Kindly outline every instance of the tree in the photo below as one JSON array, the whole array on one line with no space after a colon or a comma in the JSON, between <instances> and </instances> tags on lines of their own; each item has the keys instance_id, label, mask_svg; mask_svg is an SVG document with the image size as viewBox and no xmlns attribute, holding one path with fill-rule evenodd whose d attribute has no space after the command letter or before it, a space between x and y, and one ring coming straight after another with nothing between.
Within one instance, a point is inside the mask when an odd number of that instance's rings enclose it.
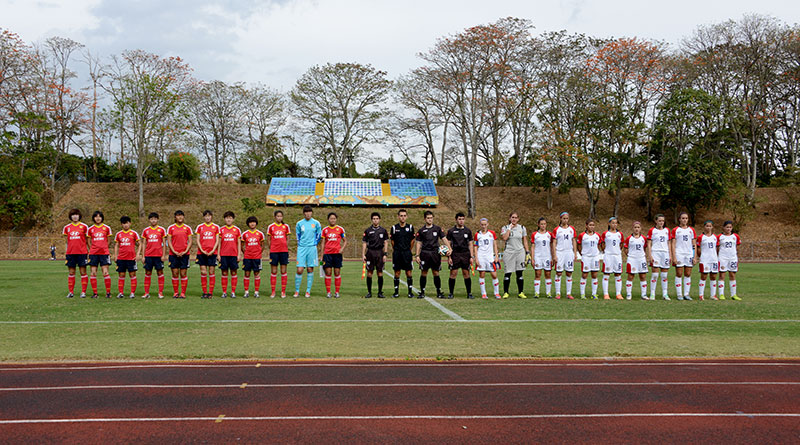
<instances>
[{"instance_id":1,"label":"tree","mask_svg":"<svg viewBox=\"0 0 800 445\"><path fill-rule=\"evenodd\" d=\"M189 152L174 151L168 156L166 168L167 175L171 181L176 182L180 184L182 201L186 200L186 185L199 179L201 174L198 159Z\"/></svg>"},{"instance_id":2,"label":"tree","mask_svg":"<svg viewBox=\"0 0 800 445\"><path fill-rule=\"evenodd\" d=\"M390 158L379 162L378 165L378 177L385 182L391 179L395 179L402 176L409 179L421 179L426 177L426 174L416 165L408 160L396 161L390 155Z\"/></svg>"},{"instance_id":3,"label":"tree","mask_svg":"<svg viewBox=\"0 0 800 445\"><path fill-rule=\"evenodd\" d=\"M166 145L164 141L182 130L176 122L176 116L182 99L191 85L190 68L178 57L165 58L139 50L123 52L120 56L114 56L104 88L113 102L113 111L116 125L120 132L120 137L132 147L136 163L136 173L139 195L138 210L140 218L145 216L144 206L143 187L145 173L155 158L155 151L160 147Z\"/></svg>"},{"instance_id":4,"label":"tree","mask_svg":"<svg viewBox=\"0 0 800 445\"><path fill-rule=\"evenodd\" d=\"M366 144L377 142L382 134L383 118L387 115L383 106L393 83L386 78L386 73L375 69L371 66L354 63L338 63L312 67L298 80L290 95L292 101L296 108L297 117L303 124L303 130L324 163L326 175L340 177L352 168L362 152Z\"/></svg>"}]
</instances>

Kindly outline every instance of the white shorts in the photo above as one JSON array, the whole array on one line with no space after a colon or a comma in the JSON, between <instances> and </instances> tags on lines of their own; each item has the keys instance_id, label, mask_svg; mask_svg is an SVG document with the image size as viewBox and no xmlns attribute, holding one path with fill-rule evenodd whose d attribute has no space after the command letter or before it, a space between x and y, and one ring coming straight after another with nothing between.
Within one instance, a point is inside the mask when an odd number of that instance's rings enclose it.
<instances>
[{"instance_id":1,"label":"white shorts","mask_svg":"<svg viewBox=\"0 0 800 445\"><path fill-rule=\"evenodd\" d=\"M648 272L648 265L645 257L637 258L628 257L627 262L627 273L634 274L642 274Z\"/></svg>"},{"instance_id":2,"label":"white shorts","mask_svg":"<svg viewBox=\"0 0 800 445\"><path fill-rule=\"evenodd\" d=\"M657 268L665 269L669 269L671 264L670 261L670 256L669 252L659 251L652 251L652 267Z\"/></svg>"},{"instance_id":3,"label":"white shorts","mask_svg":"<svg viewBox=\"0 0 800 445\"><path fill-rule=\"evenodd\" d=\"M738 272L738 257L733 259L721 259L719 263L719 272Z\"/></svg>"},{"instance_id":4,"label":"white shorts","mask_svg":"<svg viewBox=\"0 0 800 445\"><path fill-rule=\"evenodd\" d=\"M694 254L688 254L676 253L676 267L694 267Z\"/></svg>"},{"instance_id":5,"label":"white shorts","mask_svg":"<svg viewBox=\"0 0 800 445\"><path fill-rule=\"evenodd\" d=\"M615 274L622 273L622 256L615 254L605 254L603 260L603 265L604 273L609 274L613 273Z\"/></svg>"},{"instance_id":6,"label":"white shorts","mask_svg":"<svg viewBox=\"0 0 800 445\"><path fill-rule=\"evenodd\" d=\"M574 252L570 250L571 251L556 252L557 258L556 271L559 272L565 271L570 272L574 271Z\"/></svg>"},{"instance_id":7,"label":"white shorts","mask_svg":"<svg viewBox=\"0 0 800 445\"><path fill-rule=\"evenodd\" d=\"M494 257L486 257L478 256L477 259L476 270L478 271L491 272L495 271L494 262Z\"/></svg>"},{"instance_id":8,"label":"white shorts","mask_svg":"<svg viewBox=\"0 0 800 445\"><path fill-rule=\"evenodd\" d=\"M583 256L581 260L582 264L582 272L592 272L600 270L600 256Z\"/></svg>"},{"instance_id":9,"label":"white shorts","mask_svg":"<svg viewBox=\"0 0 800 445\"><path fill-rule=\"evenodd\" d=\"M702 261L702 259L699 263L699 269L700 273L717 273L719 270L719 262L711 261Z\"/></svg>"},{"instance_id":10,"label":"white shorts","mask_svg":"<svg viewBox=\"0 0 800 445\"><path fill-rule=\"evenodd\" d=\"M552 267L552 260L549 256L547 257L538 257L534 259L534 270L545 270L550 271Z\"/></svg>"}]
</instances>

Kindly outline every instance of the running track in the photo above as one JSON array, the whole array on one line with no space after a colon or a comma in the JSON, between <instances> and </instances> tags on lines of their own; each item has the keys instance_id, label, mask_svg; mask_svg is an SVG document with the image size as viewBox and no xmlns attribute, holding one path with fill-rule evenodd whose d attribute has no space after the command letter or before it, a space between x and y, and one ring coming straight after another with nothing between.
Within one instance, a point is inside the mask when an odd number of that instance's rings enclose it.
<instances>
[{"instance_id":1,"label":"running track","mask_svg":"<svg viewBox=\"0 0 800 445\"><path fill-rule=\"evenodd\" d=\"M0 364L0 443L56 442L63 443L154 442L234 442L397 443L420 442L570 443L583 442L662 443L666 442L793 443L800 441L800 360L692 360L646 361L642 360L397 362L381 361L345 361L108 363Z\"/></svg>"}]
</instances>

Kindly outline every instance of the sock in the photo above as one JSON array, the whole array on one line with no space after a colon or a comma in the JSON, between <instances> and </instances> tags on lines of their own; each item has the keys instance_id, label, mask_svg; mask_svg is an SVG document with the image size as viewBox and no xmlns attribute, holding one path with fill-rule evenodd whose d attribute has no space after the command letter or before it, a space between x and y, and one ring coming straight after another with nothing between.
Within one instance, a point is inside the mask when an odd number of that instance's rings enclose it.
<instances>
[{"instance_id":1,"label":"sock","mask_svg":"<svg viewBox=\"0 0 800 445\"><path fill-rule=\"evenodd\" d=\"M668 272L661 272L661 277L662 293L663 297L668 295Z\"/></svg>"},{"instance_id":2,"label":"sock","mask_svg":"<svg viewBox=\"0 0 800 445\"><path fill-rule=\"evenodd\" d=\"M184 296L186 294L188 287L188 276L184 277L181 277L181 292Z\"/></svg>"},{"instance_id":3,"label":"sock","mask_svg":"<svg viewBox=\"0 0 800 445\"><path fill-rule=\"evenodd\" d=\"M684 277L683 280L683 293L684 297L688 297L690 296L691 282L691 278L689 277Z\"/></svg>"},{"instance_id":4,"label":"sock","mask_svg":"<svg viewBox=\"0 0 800 445\"><path fill-rule=\"evenodd\" d=\"M682 285L682 278L680 277L675 277L674 280L678 298L682 298L683 294Z\"/></svg>"},{"instance_id":5,"label":"sock","mask_svg":"<svg viewBox=\"0 0 800 445\"><path fill-rule=\"evenodd\" d=\"M641 296L643 296L643 297L647 295L647 281L645 280L640 280L641 292ZM654 295L653 298L655 298Z\"/></svg>"},{"instance_id":6,"label":"sock","mask_svg":"<svg viewBox=\"0 0 800 445\"><path fill-rule=\"evenodd\" d=\"M88 285L88 275L81 275L81 287L82 293L85 293Z\"/></svg>"},{"instance_id":7,"label":"sock","mask_svg":"<svg viewBox=\"0 0 800 445\"><path fill-rule=\"evenodd\" d=\"M399 284L400 282L399 277L395 277L393 282L394 286L394 292L395 294L399 294Z\"/></svg>"},{"instance_id":8,"label":"sock","mask_svg":"<svg viewBox=\"0 0 800 445\"><path fill-rule=\"evenodd\" d=\"M369 294L373 293L372 292L372 278L371 276L367 276L366 279L366 285L368 293Z\"/></svg>"},{"instance_id":9,"label":"sock","mask_svg":"<svg viewBox=\"0 0 800 445\"><path fill-rule=\"evenodd\" d=\"M334 280L335 286L335 292L338 293L340 292L341 282L341 275L337 275Z\"/></svg>"},{"instance_id":10,"label":"sock","mask_svg":"<svg viewBox=\"0 0 800 445\"><path fill-rule=\"evenodd\" d=\"M717 284L718 296L724 296L724 287L725 289L724 283L724 279L720 279Z\"/></svg>"},{"instance_id":11,"label":"sock","mask_svg":"<svg viewBox=\"0 0 800 445\"><path fill-rule=\"evenodd\" d=\"M202 293L205 294L209 292L207 292L208 286L208 279L206 274L201 274L201 283Z\"/></svg>"},{"instance_id":12,"label":"sock","mask_svg":"<svg viewBox=\"0 0 800 445\"><path fill-rule=\"evenodd\" d=\"M277 274L271 274L270 277L271 292L274 294L276 291L277 278Z\"/></svg>"},{"instance_id":13,"label":"sock","mask_svg":"<svg viewBox=\"0 0 800 445\"><path fill-rule=\"evenodd\" d=\"M69 293L73 293L75 285L75 276L74 274L70 274L69 276L68 274L68 289Z\"/></svg>"},{"instance_id":14,"label":"sock","mask_svg":"<svg viewBox=\"0 0 800 445\"><path fill-rule=\"evenodd\" d=\"M118 292L120 293L124 293L124 289L125 279L121 277L119 277L118 280Z\"/></svg>"},{"instance_id":15,"label":"sock","mask_svg":"<svg viewBox=\"0 0 800 445\"><path fill-rule=\"evenodd\" d=\"M626 280L626 295L628 298L632 297L633 280Z\"/></svg>"},{"instance_id":16,"label":"sock","mask_svg":"<svg viewBox=\"0 0 800 445\"><path fill-rule=\"evenodd\" d=\"M238 275L232 275L231 278L231 293L235 293L237 287Z\"/></svg>"},{"instance_id":17,"label":"sock","mask_svg":"<svg viewBox=\"0 0 800 445\"><path fill-rule=\"evenodd\" d=\"M495 293L495 295L499 295L499 279L495 278L494 280L493 278L493 285ZM510 276L510 274L506 275L509 276Z\"/></svg>"},{"instance_id":18,"label":"sock","mask_svg":"<svg viewBox=\"0 0 800 445\"><path fill-rule=\"evenodd\" d=\"M407 283L409 290L410 293L413 286L413 277L407 277Z\"/></svg>"},{"instance_id":19,"label":"sock","mask_svg":"<svg viewBox=\"0 0 800 445\"><path fill-rule=\"evenodd\" d=\"M603 287L603 291L604 295L609 295L609 275L605 274L603 276L603 281L602 285Z\"/></svg>"},{"instance_id":20,"label":"sock","mask_svg":"<svg viewBox=\"0 0 800 445\"><path fill-rule=\"evenodd\" d=\"M260 290L261 279L260 275L256 275L258 276L254 276L254 290L255 292L259 292Z\"/></svg>"},{"instance_id":21,"label":"sock","mask_svg":"<svg viewBox=\"0 0 800 445\"><path fill-rule=\"evenodd\" d=\"M378 287L378 293L380 294L383 292L384 278L382 275L378 275L377 279Z\"/></svg>"},{"instance_id":22,"label":"sock","mask_svg":"<svg viewBox=\"0 0 800 445\"><path fill-rule=\"evenodd\" d=\"M134 276L130 278L131 284L131 293L135 293L137 289L138 281L138 277Z\"/></svg>"},{"instance_id":23,"label":"sock","mask_svg":"<svg viewBox=\"0 0 800 445\"><path fill-rule=\"evenodd\" d=\"M286 288L288 281L288 274L282 274L281 277L282 282L281 287L281 292L284 293L285 293Z\"/></svg>"},{"instance_id":24,"label":"sock","mask_svg":"<svg viewBox=\"0 0 800 445\"><path fill-rule=\"evenodd\" d=\"M587 282L585 278L582 278L580 281L580 294L582 298L585 297L585 293L586 287Z\"/></svg>"},{"instance_id":25,"label":"sock","mask_svg":"<svg viewBox=\"0 0 800 445\"><path fill-rule=\"evenodd\" d=\"M557 295L561 295L561 276L557 274L554 280L555 288L555 294Z\"/></svg>"},{"instance_id":26,"label":"sock","mask_svg":"<svg viewBox=\"0 0 800 445\"><path fill-rule=\"evenodd\" d=\"M711 279L709 280L710 288L710 295L711 297L715 297L717 292L717 280L715 279Z\"/></svg>"},{"instance_id":27,"label":"sock","mask_svg":"<svg viewBox=\"0 0 800 445\"><path fill-rule=\"evenodd\" d=\"M465 287L468 295L472 294L471 293L471 290L472 282L470 277L466 277L468 278L464 278Z\"/></svg>"},{"instance_id":28,"label":"sock","mask_svg":"<svg viewBox=\"0 0 800 445\"><path fill-rule=\"evenodd\" d=\"M306 292L309 293L311 292L312 287L314 279L314 273L308 273L307 276L307 285Z\"/></svg>"},{"instance_id":29,"label":"sock","mask_svg":"<svg viewBox=\"0 0 800 445\"><path fill-rule=\"evenodd\" d=\"M449 293L451 294L455 293L454 292L456 280L455 278L450 278L448 279Z\"/></svg>"},{"instance_id":30,"label":"sock","mask_svg":"<svg viewBox=\"0 0 800 445\"><path fill-rule=\"evenodd\" d=\"M592 278L591 287L592 285L592 296L597 295L598 283L598 278Z\"/></svg>"},{"instance_id":31,"label":"sock","mask_svg":"<svg viewBox=\"0 0 800 445\"><path fill-rule=\"evenodd\" d=\"M144 288L145 294L149 294L151 285L151 282L152 276L146 274L144 278Z\"/></svg>"},{"instance_id":32,"label":"sock","mask_svg":"<svg viewBox=\"0 0 800 445\"><path fill-rule=\"evenodd\" d=\"M706 280L700 279L698 283L699 295L700 299L704 297L705 286L706 284Z\"/></svg>"},{"instance_id":33,"label":"sock","mask_svg":"<svg viewBox=\"0 0 800 445\"><path fill-rule=\"evenodd\" d=\"M211 274L209 277L209 284L208 293L210 294L214 294L215 280L216 275L215 274Z\"/></svg>"},{"instance_id":34,"label":"sock","mask_svg":"<svg viewBox=\"0 0 800 445\"><path fill-rule=\"evenodd\" d=\"M295 292L298 293L299 293L300 287L302 280L302 275L300 274L296 274L295 277Z\"/></svg>"},{"instance_id":35,"label":"sock","mask_svg":"<svg viewBox=\"0 0 800 445\"><path fill-rule=\"evenodd\" d=\"M331 276L326 274L324 279L325 289L326 287L326 291L329 295L331 292Z\"/></svg>"},{"instance_id":36,"label":"sock","mask_svg":"<svg viewBox=\"0 0 800 445\"><path fill-rule=\"evenodd\" d=\"M427 276L424 276L424 275L420 277L420 289L423 293L424 292L426 287L427 281Z\"/></svg>"},{"instance_id":37,"label":"sock","mask_svg":"<svg viewBox=\"0 0 800 445\"><path fill-rule=\"evenodd\" d=\"M163 295L164 288L165 284L165 278L163 274L157 277L158 285L158 289L159 295Z\"/></svg>"},{"instance_id":38,"label":"sock","mask_svg":"<svg viewBox=\"0 0 800 445\"><path fill-rule=\"evenodd\" d=\"M223 292L223 293L227 293L228 278L227 275L222 275L221 278L221 284Z\"/></svg>"},{"instance_id":39,"label":"sock","mask_svg":"<svg viewBox=\"0 0 800 445\"><path fill-rule=\"evenodd\" d=\"M519 294L524 292L524 284L523 271L516 271L516 282Z\"/></svg>"},{"instance_id":40,"label":"sock","mask_svg":"<svg viewBox=\"0 0 800 445\"><path fill-rule=\"evenodd\" d=\"M546 295L551 295L551 287L552 283L551 279L546 279L545 282L545 287Z\"/></svg>"},{"instance_id":41,"label":"sock","mask_svg":"<svg viewBox=\"0 0 800 445\"><path fill-rule=\"evenodd\" d=\"M246 275L245 275L243 280L244 288L245 292L249 292L250 282L250 277ZM273 280L272 285L273 291L275 284Z\"/></svg>"},{"instance_id":42,"label":"sock","mask_svg":"<svg viewBox=\"0 0 800 445\"><path fill-rule=\"evenodd\" d=\"M441 293L441 277L439 276L434 276L433 280L437 293Z\"/></svg>"},{"instance_id":43,"label":"sock","mask_svg":"<svg viewBox=\"0 0 800 445\"><path fill-rule=\"evenodd\" d=\"M567 295L571 295L573 281L571 276L568 276L566 280L566 291Z\"/></svg>"},{"instance_id":44,"label":"sock","mask_svg":"<svg viewBox=\"0 0 800 445\"><path fill-rule=\"evenodd\" d=\"M105 288L107 293L110 293L111 291L111 278L110 274L105 274L104 276L103 274Z\"/></svg>"},{"instance_id":45,"label":"sock","mask_svg":"<svg viewBox=\"0 0 800 445\"><path fill-rule=\"evenodd\" d=\"M622 279L621 274L620 276L616 276L615 281L615 285L616 295L621 295L622 293Z\"/></svg>"},{"instance_id":46,"label":"sock","mask_svg":"<svg viewBox=\"0 0 800 445\"><path fill-rule=\"evenodd\" d=\"M650 293L651 298L655 298L656 291L656 287L658 282L659 274L658 272L652 272L651 276L650 285L651 286Z\"/></svg>"},{"instance_id":47,"label":"sock","mask_svg":"<svg viewBox=\"0 0 800 445\"><path fill-rule=\"evenodd\" d=\"M174 294L178 294L179 293L180 283L180 279L177 277L173 277L172 279L172 283L174 291Z\"/></svg>"},{"instance_id":48,"label":"sock","mask_svg":"<svg viewBox=\"0 0 800 445\"><path fill-rule=\"evenodd\" d=\"M736 280L729 280L729 284L730 288L731 296L737 296L737 285Z\"/></svg>"},{"instance_id":49,"label":"sock","mask_svg":"<svg viewBox=\"0 0 800 445\"><path fill-rule=\"evenodd\" d=\"M479 285L481 292L481 296L486 295L486 291L485 280L484 278L479 278Z\"/></svg>"},{"instance_id":50,"label":"sock","mask_svg":"<svg viewBox=\"0 0 800 445\"><path fill-rule=\"evenodd\" d=\"M535 279L534 282L534 295L538 296L540 293L541 284L541 280L537 279Z\"/></svg>"},{"instance_id":51,"label":"sock","mask_svg":"<svg viewBox=\"0 0 800 445\"><path fill-rule=\"evenodd\" d=\"M91 275L90 278L90 284L93 291L93 294L97 294L97 276L95 275Z\"/></svg>"},{"instance_id":52,"label":"sock","mask_svg":"<svg viewBox=\"0 0 800 445\"><path fill-rule=\"evenodd\" d=\"M512 273L506 273L505 275L504 273L503 284L503 289L504 293L508 293L508 290L510 286L511 274Z\"/></svg>"}]
</instances>

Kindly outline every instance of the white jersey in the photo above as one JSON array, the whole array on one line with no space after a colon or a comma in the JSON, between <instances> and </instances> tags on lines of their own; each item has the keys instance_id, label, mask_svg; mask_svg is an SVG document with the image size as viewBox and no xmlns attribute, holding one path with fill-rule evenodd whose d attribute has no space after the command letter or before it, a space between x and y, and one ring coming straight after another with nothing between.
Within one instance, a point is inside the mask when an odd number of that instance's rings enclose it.
<instances>
[{"instance_id":1,"label":"white jersey","mask_svg":"<svg viewBox=\"0 0 800 445\"><path fill-rule=\"evenodd\" d=\"M533 233L531 239L531 243L534 247L534 256L537 258L551 258L551 242L553 235L551 232L540 232L538 231Z\"/></svg>"},{"instance_id":2,"label":"white jersey","mask_svg":"<svg viewBox=\"0 0 800 445\"><path fill-rule=\"evenodd\" d=\"M733 233L730 235L726 235L722 234L718 235L719 249L719 254L718 256L720 260L738 260L737 247L742 243L738 234Z\"/></svg>"},{"instance_id":3,"label":"white jersey","mask_svg":"<svg viewBox=\"0 0 800 445\"><path fill-rule=\"evenodd\" d=\"M649 230L649 231L646 237L651 243L651 251L656 252L669 252L669 241L671 238L671 233L666 227L661 229L657 229L654 227Z\"/></svg>"},{"instance_id":4,"label":"white jersey","mask_svg":"<svg viewBox=\"0 0 800 445\"><path fill-rule=\"evenodd\" d=\"M647 244L647 240L644 236L640 236L636 237L632 235L625 240L625 245L628 250L628 258L643 259L646 257L645 250Z\"/></svg>"},{"instance_id":5,"label":"white jersey","mask_svg":"<svg viewBox=\"0 0 800 445\"><path fill-rule=\"evenodd\" d=\"M700 247L700 263L714 263L718 262L717 248L718 244L718 239L716 235L710 235L702 234L697 238L697 242Z\"/></svg>"},{"instance_id":6,"label":"white jersey","mask_svg":"<svg viewBox=\"0 0 800 445\"><path fill-rule=\"evenodd\" d=\"M485 233L480 231L474 234L474 238L477 248L477 254L478 258L493 261L494 257L494 243L496 242L497 236L493 230L489 230Z\"/></svg>"},{"instance_id":7,"label":"white jersey","mask_svg":"<svg viewBox=\"0 0 800 445\"><path fill-rule=\"evenodd\" d=\"M580 248L580 252L582 256L589 257L595 257L600 255L599 244L601 239L600 235L596 232L589 234L583 232L578 236L577 241Z\"/></svg>"},{"instance_id":8,"label":"white jersey","mask_svg":"<svg viewBox=\"0 0 800 445\"><path fill-rule=\"evenodd\" d=\"M607 255L621 255L621 248L624 239L624 235L619 231L615 232L607 231L601 235L601 242L605 242L604 253Z\"/></svg>"},{"instance_id":9,"label":"white jersey","mask_svg":"<svg viewBox=\"0 0 800 445\"><path fill-rule=\"evenodd\" d=\"M694 251L693 241L698 237L693 227L688 227L684 228L676 227L672 229L671 235L672 239L675 239L675 251L676 255L689 255L693 256L695 252Z\"/></svg>"},{"instance_id":10,"label":"white jersey","mask_svg":"<svg viewBox=\"0 0 800 445\"><path fill-rule=\"evenodd\" d=\"M564 227L558 226L553 232L553 238L556 242L556 252L562 252L573 251L573 245L572 240L577 238L577 232L573 226Z\"/></svg>"}]
</instances>

